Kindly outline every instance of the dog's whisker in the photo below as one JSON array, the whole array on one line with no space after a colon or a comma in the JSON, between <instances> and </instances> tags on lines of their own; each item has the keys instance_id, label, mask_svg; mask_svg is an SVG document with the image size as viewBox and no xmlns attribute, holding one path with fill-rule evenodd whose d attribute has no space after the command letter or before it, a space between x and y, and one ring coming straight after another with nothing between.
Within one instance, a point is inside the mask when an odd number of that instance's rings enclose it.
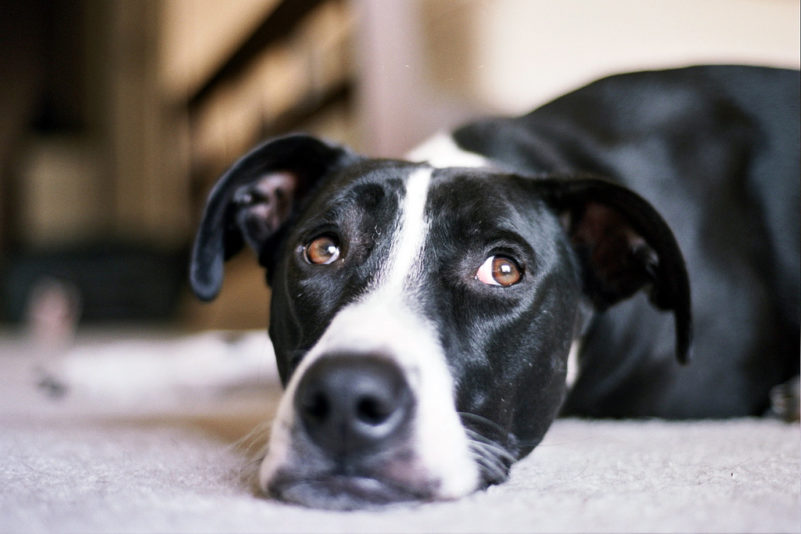
<instances>
[{"instance_id":1,"label":"dog's whisker","mask_svg":"<svg viewBox=\"0 0 801 534\"><path fill-rule=\"evenodd\" d=\"M516 437L506 431L499 425L493 421L485 417L469 412L457 412L461 419L466 430L474 433L478 436L493 443L501 445L507 450L515 449L520 445Z\"/></svg>"},{"instance_id":2,"label":"dog's whisker","mask_svg":"<svg viewBox=\"0 0 801 534\"><path fill-rule=\"evenodd\" d=\"M479 457L484 460L490 461L496 464L502 465L506 462L503 461L511 459L510 457L502 454L498 454L498 449L489 447L485 444L475 443L477 442L471 442L470 447L475 456Z\"/></svg>"},{"instance_id":3,"label":"dog's whisker","mask_svg":"<svg viewBox=\"0 0 801 534\"><path fill-rule=\"evenodd\" d=\"M258 448L264 448L266 439L268 437L271 424L271 421L265 421L258 424L246 434L228 446L228 450L243 452L251 457L254 450Z\"/></svg>"},{"instance_id":4,"label":"dog's whisker","mask_svg":"<svg viewBox=\"0 0 801 534\"><path fill-rule=\"evenodd\" d=\"M466 420L472 422L481 424L489 427L499 431L502 429L498 424L491 420L483 416L470 412L458 412L458 414L462 420Z\"/></svg>"},{"instance_id":5,"label":"dog's whisker","mask_svg":"<svg viewBox=\"0 0 801 534\"><path fill-rule=\"evenodd\" d=\"M540 443L541 439L531 440L520 440L517 437L502 430L498 424L482 416L467 412L459 412L460 417L464 423L465 427L468 432L477 432L475 434L496 444L501 443L506 443L505 450L515 450L535 447ZM471 423L477 423L489 428L494 435L503 436L502 440L486 438L484 434L470 429Z\"/></svg>"},{"instance_id":6,"label":"dog's whisker","mask_svg":"<svg viewBox=\"0 0 801 534\"><path fill-rule=\"evenodd\" d=\"M498 483L503 481L508 477L507 470L502 466L495 464L480 456L475 456L474 458L484 474L485 480L490 483Z\"/></svg>"},{"instance_id":7,"label":"dog's whisker","mask_svg":"<svg viewBox=\"0 0 801 534\"><path fill-rule=\"evenodd\" d=\"M488 440L486 441L478 441L473 437L468 435L471 440L471 446L479 447L484 451L491 453L500 460L510 463L515 462L515 456L503 447L502 446Z\"/></svg>"},{"instance_id":8,"label":"dog's whisker","mask_svg":"<svg viewBox=\"0 0 801 534\"><path fill-rule=\"evenodd\" d=\"M258 486L258 468L267 452L266 438L270 429L270 421L265 421L258 424L246 434L234 442L223 448L223 453L232 453L245 456L231 472L231 476L241 484L251 489L255 492Z\"/></svg>"},{"instance_id":9,"label":"dog's whisker","mask_svg":"<svg viewBox=\"0 0 801 534\"><path fill-rule=\"evenodd\" d=\"M509 468L516 459L515 455L503 444L473 429L465 427L465 432L468 439L471 455L480 467L487 481L495 483L505 480L508 475ZM500 434L498 425L482 417L471 414L459 414L467 419L471 419L475 422L479 422L491 428L495 433Z\"/></svg>"},{"instance_id":10,"label":"dog's whisker","mask_svg":"<svg viewBox=\"0 0 801 534\"><path fill-rule=\"evenodd\" d=\"M485 417L469 412L458 412L458 414L465 426L469 428L483 428L489 431L494 435L502 437L506 440L511 441L515 439L497 423Z\"/></svg>"},{"instance_id":11,"label":"dog's whisker","mask_svg":"<svg viewBox=\"0 0 801 534\"><path fill-rule=\"evenodd\" d=\"M506 448L494 440L491 439L476 431L469 429L465 429L466 433L470 439L486 447L488 447L503 453L511 455Z\"/></svg>"},{"instance_id":12,"label":"dog's whisker","mask_svg":"<svg viewBox=\"0 0 801 534\"><path fill-rule=\"evenodd\" d=\"M258 486L258 475L259 467L265 457L267 448L266 444L261 445L256 448L258 444L252 443L244 450L245 456L231 472L231 476L241 484L251 489L256 493ZM237 447L237 442L228 447L227 451L235 451ZM245 436L241 441L249 436Z\"/></svg>"},{"instance_id":13,"label":"dog's whisker","mask_svg":"<svg viewBox=\"0 0 801 534\"><path fill-rule=\"evenodd\" d=\"M498 456L495 451L487 448L485 444L481 443L471 442L470 446L472 455L477 464L481 467L486 479L491 482L503 481L507 477L508 469L512 462Z\"/></svg>"},{"instance_id":14,"label":"dog's whisker","mask_svg":"<svg viewBox=\"0 0 801 534\"><path fill-rule=\"evenodd\" d=\"M264 421L256 426L246 434L223 449L224 452L233 453L245 456L242 460L232 472L231 475L242 484L255 490L257 486L257 478L258 468L266 454L267 448L266 439L269 434L270 425L270 421Z\"/></svg>"}]
</instances>

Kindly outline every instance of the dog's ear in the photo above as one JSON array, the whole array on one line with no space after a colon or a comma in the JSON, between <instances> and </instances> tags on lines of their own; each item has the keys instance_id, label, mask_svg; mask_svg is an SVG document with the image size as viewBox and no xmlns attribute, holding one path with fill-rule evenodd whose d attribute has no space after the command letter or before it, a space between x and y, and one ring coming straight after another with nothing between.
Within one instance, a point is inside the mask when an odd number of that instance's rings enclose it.
<instances>
[{"instance_id":1,"label":"dog's ear","mask_svg":"<svg viewBox=\"0 0 801 534\"><path fill-rule=\"evenodd\" d=\"M291 135L266 142L244 156L225 172L210 193L193 247L190 268L190 280L193 291L202 300L213 300L221 289L223 277L223 263L241 250L246 242L258 255L260 263L266 266L276 241L275 236L318 182L334 170L354 160L356 156L348 150L305 135Z\"/></svg>"},{"instance_id":2,"label":"dog's ear","mask_svg":"<svg viewBox=\"0 0 801 534\"><path fill-rule=\"evenodd\" d=\"M689 282L683 256L673 234L664 220L647 201L626 188L599 179L576 179L572 180L544 180L538 184L546 191L545 198L558 214L570 238L581 264L584 291L597 309L602 310L642 289L648 292L650 300L658 309L673 311L676 331L676 356L681 363L688 362L692 335L691 302Z\"/></svg>"}]
</instances>

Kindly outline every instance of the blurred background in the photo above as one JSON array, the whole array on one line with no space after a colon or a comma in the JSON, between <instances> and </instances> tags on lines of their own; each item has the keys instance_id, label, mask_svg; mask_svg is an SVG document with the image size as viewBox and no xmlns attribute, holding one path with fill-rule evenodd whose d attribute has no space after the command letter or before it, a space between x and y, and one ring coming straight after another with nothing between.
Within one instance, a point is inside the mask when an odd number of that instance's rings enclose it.
<instances>
[{"instance_id":1,"label":"blurred background","mask_svg":"<svg viewBox=\"0 0 801 534\"><path fill-rule=\"evenodd\" d=\"M263 138L292 131L306 131L339 141L371 155L399 156L432 133L481 114L519 114L574 87L613 72L708 63L752 63L799 68L799 1L791 0L325 0L0 0L0 329L13 330L29 320L75 322L85 326L130 325L187 330L261 328L267 324L269 295L255 261L245 253L228 265L222 296L212 304L196 303L186 285L187 254L208 190L222 171L243 152Z\"/></svg>"}]
</instances>

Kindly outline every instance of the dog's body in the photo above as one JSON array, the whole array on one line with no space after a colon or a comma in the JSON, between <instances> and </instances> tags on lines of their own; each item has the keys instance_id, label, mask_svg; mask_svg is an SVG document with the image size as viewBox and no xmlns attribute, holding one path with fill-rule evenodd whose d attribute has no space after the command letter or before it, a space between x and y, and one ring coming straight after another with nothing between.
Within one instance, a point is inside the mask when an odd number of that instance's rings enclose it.
<instances>
[{"instance_id":1,"label":"dog's body","mask_svg":"<svg viewBox=\"0 0 801 534\"><path fill-rule=\"evenodd\" d=\"M306 136L290 136L261 145L230 169L211 194L193 254L192 284L199 297L212 299L221 287L223 261L247 243L257 252L273 291L270 330L285 391L260 473L261 488L283 499L320 507L350 508L372 503L455 498L505 478L511 463L533 450L557 414L608 416L712 417L762 414L768 407L769 389L799 374L799 82L798 72L744 67L699 67L619 76L596 82L518 119L485 120L457 130L451 139L412 154L413 162L369 159ZM695 324L694 363L679 367L689 350L693 319ZM577 356L578 372L568 380L568 353Z\"/></svg>"}]
</instances>

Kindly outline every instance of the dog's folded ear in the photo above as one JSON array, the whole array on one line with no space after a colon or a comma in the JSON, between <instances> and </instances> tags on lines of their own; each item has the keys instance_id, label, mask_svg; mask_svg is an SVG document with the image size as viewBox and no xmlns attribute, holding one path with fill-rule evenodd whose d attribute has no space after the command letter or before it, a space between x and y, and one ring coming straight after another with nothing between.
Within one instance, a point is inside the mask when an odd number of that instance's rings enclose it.
<instances>
[{"instance_id":1,"label":"dog's folded ear","mask_svg":"<svg viewBox=\"0 0 801 534\"><path fill-rule=\"evenodd\" d=\"M544 180L538 184L545 193L546 199L559 215L580 261L585 292L597 310L603 310L641 290L647 291L651 302L659 309L673 311L676 333L676 356L683 363L688 362L692 335L691 302L689 282L683 256L673 234L665 221L649 203L628 189L602 180L589 178L568 180Z\"/></svg>"},{"instance_id":2,"label":"dog's folded ear","mask_svg":"<svg viewBox=\"0 0 801 534\"><path fill-rule=\"evenodd\" d=\"M306 135L292 135L269 141L257 147L237 161L219 180L209 195L193 248L190 266L190 283L195 294L202 300L213 300L221 289L223 277L223 263L241 250L246 242L258 255L260 262L266 266L279 232L312 189L328 174L354 160L356 156L346 149Z\"/></svg>"}]
</instances>

